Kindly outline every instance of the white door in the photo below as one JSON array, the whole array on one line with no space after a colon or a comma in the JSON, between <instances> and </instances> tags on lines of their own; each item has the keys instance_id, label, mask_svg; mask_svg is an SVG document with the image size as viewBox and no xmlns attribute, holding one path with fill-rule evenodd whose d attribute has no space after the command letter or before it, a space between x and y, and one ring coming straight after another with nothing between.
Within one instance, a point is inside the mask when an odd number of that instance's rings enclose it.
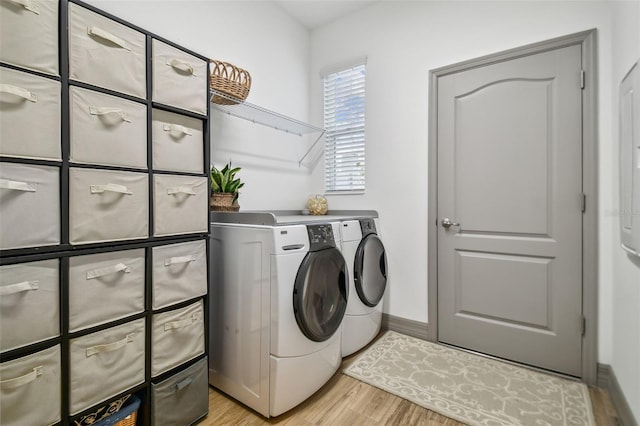
<instances>
[{"instance_id":1,"label":"white door","mask_svg":"<svg viewBox=\"0 0 640 426\"><path fill-rule=\"evenodd\" d=\"M454 73L438 78L437 144L438 266L438 341L487 354L575 376L581 376L582 276L582 133L581 46L573 45Z\"/></svg>"}]
</instances>

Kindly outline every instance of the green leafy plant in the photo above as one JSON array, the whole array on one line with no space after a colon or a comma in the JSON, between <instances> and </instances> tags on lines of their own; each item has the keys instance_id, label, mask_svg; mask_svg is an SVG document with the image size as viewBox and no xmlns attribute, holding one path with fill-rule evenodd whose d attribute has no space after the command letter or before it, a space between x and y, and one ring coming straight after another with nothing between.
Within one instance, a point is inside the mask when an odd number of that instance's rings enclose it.
<instances>
[{"instance_id":1,"label":"green leafy plant","mask_svg":"<svg viewBox=\"0 0 640 426\"><path fill-rule=\"evenodd\" d=\"M215 193L230 193L234 194L234 203L237 199L239 189L243 187L244 183L238 178L234 176L242 169L239 167L232 168L231 161L221 169L217 169L213 164L210 171L211 191Z\"/></svg>"}]
</instances>

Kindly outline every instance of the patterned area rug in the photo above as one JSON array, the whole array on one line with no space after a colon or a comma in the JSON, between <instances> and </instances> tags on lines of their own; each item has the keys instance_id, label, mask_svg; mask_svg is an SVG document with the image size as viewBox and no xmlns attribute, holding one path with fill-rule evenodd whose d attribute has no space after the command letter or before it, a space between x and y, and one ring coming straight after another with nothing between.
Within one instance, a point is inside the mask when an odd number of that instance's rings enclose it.
<instances>
[{"instance_id":1,"label":"patterned area rug","mask_svg":"<svg viewBox=\"0 0 640 426\"><path fill-rule=\"evenodd\" d=\"M358 357L343 373L450 418L472 425L494 426L529 425L541 426L576 425L595 425L588 388L582 383L544 374L389 331Z\"/></svg>"}]
</instances>

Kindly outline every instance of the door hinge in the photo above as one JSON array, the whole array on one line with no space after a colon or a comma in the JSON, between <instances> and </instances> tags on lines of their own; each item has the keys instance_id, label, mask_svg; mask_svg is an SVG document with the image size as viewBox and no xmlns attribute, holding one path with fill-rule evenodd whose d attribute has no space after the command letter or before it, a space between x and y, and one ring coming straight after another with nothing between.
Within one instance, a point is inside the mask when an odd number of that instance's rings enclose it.
<instances>
[{"instance_id":1,"label":"door hinge","mask_svg":"<svg viewBox=\"0 0 640 426\"><path fill-rule=\"evenodd\" d=\"M586 330L586 317L582 316L581 321L581 336L585 336Z\"/></svg>"},{"instance_id":2,"label":"door hinge","mask_svg":"<svg viewBox=\"0 0 640 426\"><path fill-rule=\"evenodd\" d=\"M584 213L586 210L586 195L587 194L583 193L581 195L581 211Z\"/></svg>"},{"instance_id":3,"label":"door hinge","mask_svg":"<svg viewBox=\"0 0 640 426\"><path fill-rule=\"evenodd\" d=\"M581 70L580 79L580 83L581 89L584 89L585 87L585 82L586 78L585 71L583 70Z\"/></svg>"}]
</instances>

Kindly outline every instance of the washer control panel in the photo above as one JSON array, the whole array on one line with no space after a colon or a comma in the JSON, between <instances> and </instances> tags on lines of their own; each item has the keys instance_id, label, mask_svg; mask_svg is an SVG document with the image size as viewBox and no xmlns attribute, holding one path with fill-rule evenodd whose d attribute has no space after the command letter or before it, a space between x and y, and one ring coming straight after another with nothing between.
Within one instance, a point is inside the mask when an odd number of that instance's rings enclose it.
<instances>
[{"instance_id":1,"label":"washer control panel","mask_svg":"<svg viewBox=\"0 0 640 426\"><path fill-rule=\"evenodd\" d=\"M336 246L333 231L331 224L320 224L316 225L307 225L307 230L309 238L310 246L310 251L315 251L327 248L331 248Z\"/></svg>"}]
</instances>

